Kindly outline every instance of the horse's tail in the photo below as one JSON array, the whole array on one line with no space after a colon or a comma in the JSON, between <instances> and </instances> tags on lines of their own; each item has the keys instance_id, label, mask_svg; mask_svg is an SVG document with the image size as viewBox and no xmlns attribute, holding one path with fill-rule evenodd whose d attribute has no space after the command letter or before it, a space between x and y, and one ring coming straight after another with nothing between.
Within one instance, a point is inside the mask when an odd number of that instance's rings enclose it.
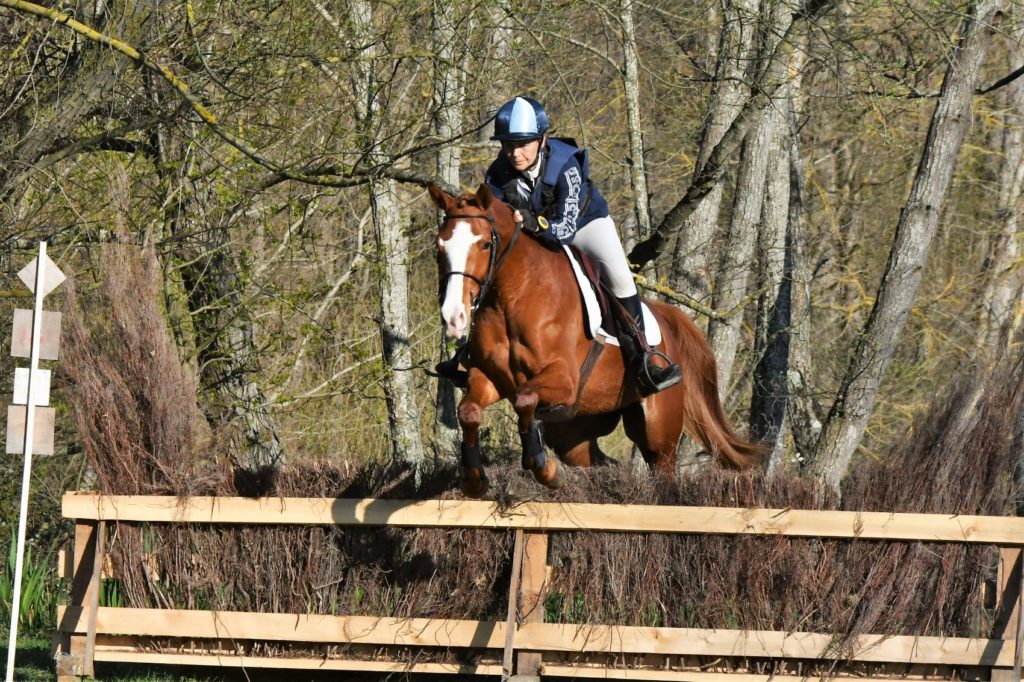
<instances>
[{"instance_id":1,"label":"horse's tail","mask_svg":"<svg viewBox=\"0 0 1024 682\"><path fill-rule=\"evenodd\" d=\"M680 310L673 308L673 314L666 315L678 344L677 353L683 375L683 427L687 434L701 443L708 452L714 454L725 466L735 469L745 469L761 465L767 453L766 449L737 435L724 409L719 397L717 365L712 349L705 336L691 319Z\"/></svg>"}]
</instances>

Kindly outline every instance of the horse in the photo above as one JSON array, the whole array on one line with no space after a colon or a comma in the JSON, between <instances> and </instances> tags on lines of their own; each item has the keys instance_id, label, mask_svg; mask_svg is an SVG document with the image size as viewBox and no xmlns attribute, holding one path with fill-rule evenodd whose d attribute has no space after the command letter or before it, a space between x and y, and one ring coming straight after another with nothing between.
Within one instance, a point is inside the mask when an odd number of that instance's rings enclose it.
<instances>
[{"instance_id":1,"label":"horse","mask_svg":"<svg viewBox=\"0 0 1024 682\"><path fill-rule=\"evenodd\" d=\"M654 472L674 477L678 441L684 431L731 469L747 469L762 460L764 449L737 436L719 399L716 362L710 345L695 323L683 311L662 302L645 301L661 328L662 342L657 348L682 368L683 381L659 393L643 396L619 349L603 351L581 387L581 370L595 341L587 337L580 293L569 261L562 249L551 249L524 233L514 219L512 209L482 184L475 193L452 196L434 185L427 187L431 199L443 213L436 239L441 313L447 334L468 345L468 387L456 410L462 433L460 489L469 497L481 498L489 487L480 456L479 435L485 409L503 398L511 402L517 417L523 452L522 464L540 484L557 489L566 481L562 463L586 467L611 461L599 448L597 439L611 433L622 420L625 432ZM557 459L546 457L545 444L557 455ZM543 431L537 426L537 417L544 421Z\"/></svg>"}]
</instances>

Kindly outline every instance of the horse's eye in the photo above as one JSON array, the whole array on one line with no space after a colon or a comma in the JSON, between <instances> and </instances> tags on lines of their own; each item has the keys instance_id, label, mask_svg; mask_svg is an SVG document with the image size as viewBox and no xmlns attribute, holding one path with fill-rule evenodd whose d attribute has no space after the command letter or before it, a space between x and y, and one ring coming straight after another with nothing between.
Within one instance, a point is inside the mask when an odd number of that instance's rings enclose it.
<instances>
[{"instance_id":1,"label":"horse's eye","mask_svg":"<svg viewBox=\"0 0 1024 682\"><path fill-rule=\"evenodd\" d=\"M490 250L492 247L492 242L485 242L481 244L481 248L484 250Z\"/></svg>"}]
</instances>

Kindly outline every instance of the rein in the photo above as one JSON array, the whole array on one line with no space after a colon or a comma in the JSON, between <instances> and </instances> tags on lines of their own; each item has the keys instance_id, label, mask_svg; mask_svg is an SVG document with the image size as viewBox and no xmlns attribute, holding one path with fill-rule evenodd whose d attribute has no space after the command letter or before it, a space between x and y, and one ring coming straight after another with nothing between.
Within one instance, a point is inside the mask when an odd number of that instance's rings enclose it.
<instances>
[{"instance_id":1,"label":"rein","mask_svg":"<svg viewBox=\"0 0 1024 682\"><path fill-rule=\"evenodd\" d=\"M454 275L459 275L475 282L478 286L478 292L471 302L471 313L476 312L492 285L496 273L511 251L522 231L522 223L516 223L512 236L507 246L502 253L498 255L501 245L501 240L495 225L494 219L490 214L446 214L441 223L456 219L484 219L488 221L491 227L490 258L487 272L483 280L469 273L461 271L450 271L446 274L445 283Z\"/></svg>"}]
</instances>

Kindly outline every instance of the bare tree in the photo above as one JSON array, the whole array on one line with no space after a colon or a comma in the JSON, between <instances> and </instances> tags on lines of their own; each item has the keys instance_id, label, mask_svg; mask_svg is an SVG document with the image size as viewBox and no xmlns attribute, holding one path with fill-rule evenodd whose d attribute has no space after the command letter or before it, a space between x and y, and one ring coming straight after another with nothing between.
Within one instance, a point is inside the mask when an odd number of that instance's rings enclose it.
<instances>
[{"instance_id":1,"label":"bare tree","mask_svg":"<svg viewBox=\"0 0 1024 682\"><path fill-rule=\"evenodd\" d=\"M737 0L722 3L721 15L722 19L713 90L702 134L693 174L695 178L701 176L714 149L742 109L750 93L749 77L754 71L753 67L757 48L755 44L758 4L757 0ZM709 294L714 276L709 258L718 220L725 178L720 174L710 182L706 192L695 204L690 215L685 216L678 227L678 235L670 278L676 290L694 299L703 300ZM719 383L725 391L726 382Z\"/></svg>"},{"instance_id":2,"label":"bare tree","mask_svg":"<svg viewBox=\"0 0 1024 682\"><path fill-rule=\"evenodd\" d=\"M434 56L433 90L434 130L439 140L449 140L458 136L463 126L463 101L465 94L465 71L464 56L457 48L460 36L453 20L455 16L455 3L450 0L434 0L432 11L432 33ZM456 412L455 389L452 382L438 377L435 398L435 446L439 454L446 457L454 457L458 454L460 441ZM437 150L437 175L442 181L455 188L460 187L461 157L461 141L442 145ZM447 339L443 327L440 332L439 353L442 359L450 358L455 346Z\"/></svg>"},{"instance_id":3,"label":"bare tree","mask_svg":"<svg viewBox=\"0 0 1024 682\"><path fill-rule=\"evenodd\" d=\"M999 158L997 220L996 231L990 236L982 270L985 285L980 304L977 343L978 352L984 354L995 353L1012 335L1014 304L1020 300L1024 281L1019 263L1020 256L1019 237L1021 229L1021 211L1020 202L1024 184L1024 81L1018 78L1005 86L998 96L997 118L1000 128L997 137ZM1024 30L1017 29L1012 51L1017 57L1021 56L1020 42L1024 37Z\"/></svg>"},{"instance_id":4,"label":"bare tree","mask_svg":"<svg viewBox=\"0 0 1024 682\"><path fill-rule=\"evenodd\" d=\"M756 288L758 295L755 335L755 366L753 371L750 416L750 435L772 450L766 467L769 473L781 468L784 451L786 426L793 423L793 413L803 415L807 404L792 398L793 375L803 368L809 369L809 282L806 251L803 245L803 174L798 135L797 114L802 72L806 53L806 31L795 39L795 48L790 56L789 79L767 113L776 137L772 140L764 203L757 244L758 282ZM803 436L794 433L794 441Z\"/></svg>"},{"instance_id":5,"label":"bare tree","mask_svg":"<svg viewBox=\"0 0 1024 682\"><path fill-rule=\"evenodd\" d=\"M638 266L643 266L662 255L670 240L684 231L682 227L699 209L704 199L712 193L725 171L726 163L741 146L748 133L760 120L764 111L770 104L775 92L785 81L770 68L765 72L770 76L760 83L710 152L705 163L696 167L691 183L683 197L668 211L663 219L648 238L634 247L629 255L629 261ZM786 31L776 43L775 53L768 59L769 65L786 63L778 53L792 49L792 40L798 28L819 15L834 4L831 0L811 0L795 14Z\"/></svg>"},{"instance_id":6,"label":"bare tree","mask_svg":"<svg viewBox=\"0 0 1024 682\"><path fill-rule=\"evenodd\" d=\"M971 122L970 111L988 41L987 24L999 0L980 0L970 6L958 33L959 39L950 56L941 91L932 118L911 192L901 213L888 261L868 322L860 334L836 399L825 421L810 472L830 485L838 492L842 478L863 434L883 377L894 353L920 285L958 153Z\"/></svg>"},{"instance_id":7,"label":"bare tree","mask_svg":"<svg viewBox=\"0 0 1024 682\"><path fill-rule=\"evenodd\" d=\"M635 33L634 18L634 0L619 0L619 21L621 25L621 37L623 53L623 62L621 72L625 98L629 145L629 154L628 161L633 200L633 222L635 234L628 234L625 242L630 246L636 241L636 237L645 238L649 232L651 227L644 145L639 76L639 68L640 64Z\"/></svg>"},{"instance_id":8,"label":"bare tree","mask_svg":"<svg viewBox=\"0 0 1024 682\"><path fill-rule=\"evenodd\" d=\"M793 143L788 114L792 99L788 97L777 102L766 114L766 122L773 136L768 145L769 157L762 214L757 235L756 254L757 273L755 287L757 302L754 347L755 366L753 372L750 414L751 436L770 449L769 470L779 465L783 451L781 434L788 400L788 374L791 339L793 253L790 221L791 179L789 171L790 149Z\"/></svg>"},{"instance_id":9,"label":"bare tree","mask_svg":"<svg viewBox=\"0 0 1024 682\"><path fill-rule=\"evenodd\" d=\"M427 460L420 430L419 410L416 401L411 343L412 332L408 299L410 246L395 179L381 177L370 181L369 190L376 244L376 257L379 264L380 333L382 345L384 369L383 385L388 411L392 459L412 465L418 473ZM349 4L349 19L358 56L354 63L352 77L356 95L358 124L365 145L363 153L371 163L380 163L382 136L385 129L383 102L392 82L381 77L381 67L391 58L382 52L382 39L375 33L373 4L365 0L355 0Z\"/></svg>"}]
</instances>

